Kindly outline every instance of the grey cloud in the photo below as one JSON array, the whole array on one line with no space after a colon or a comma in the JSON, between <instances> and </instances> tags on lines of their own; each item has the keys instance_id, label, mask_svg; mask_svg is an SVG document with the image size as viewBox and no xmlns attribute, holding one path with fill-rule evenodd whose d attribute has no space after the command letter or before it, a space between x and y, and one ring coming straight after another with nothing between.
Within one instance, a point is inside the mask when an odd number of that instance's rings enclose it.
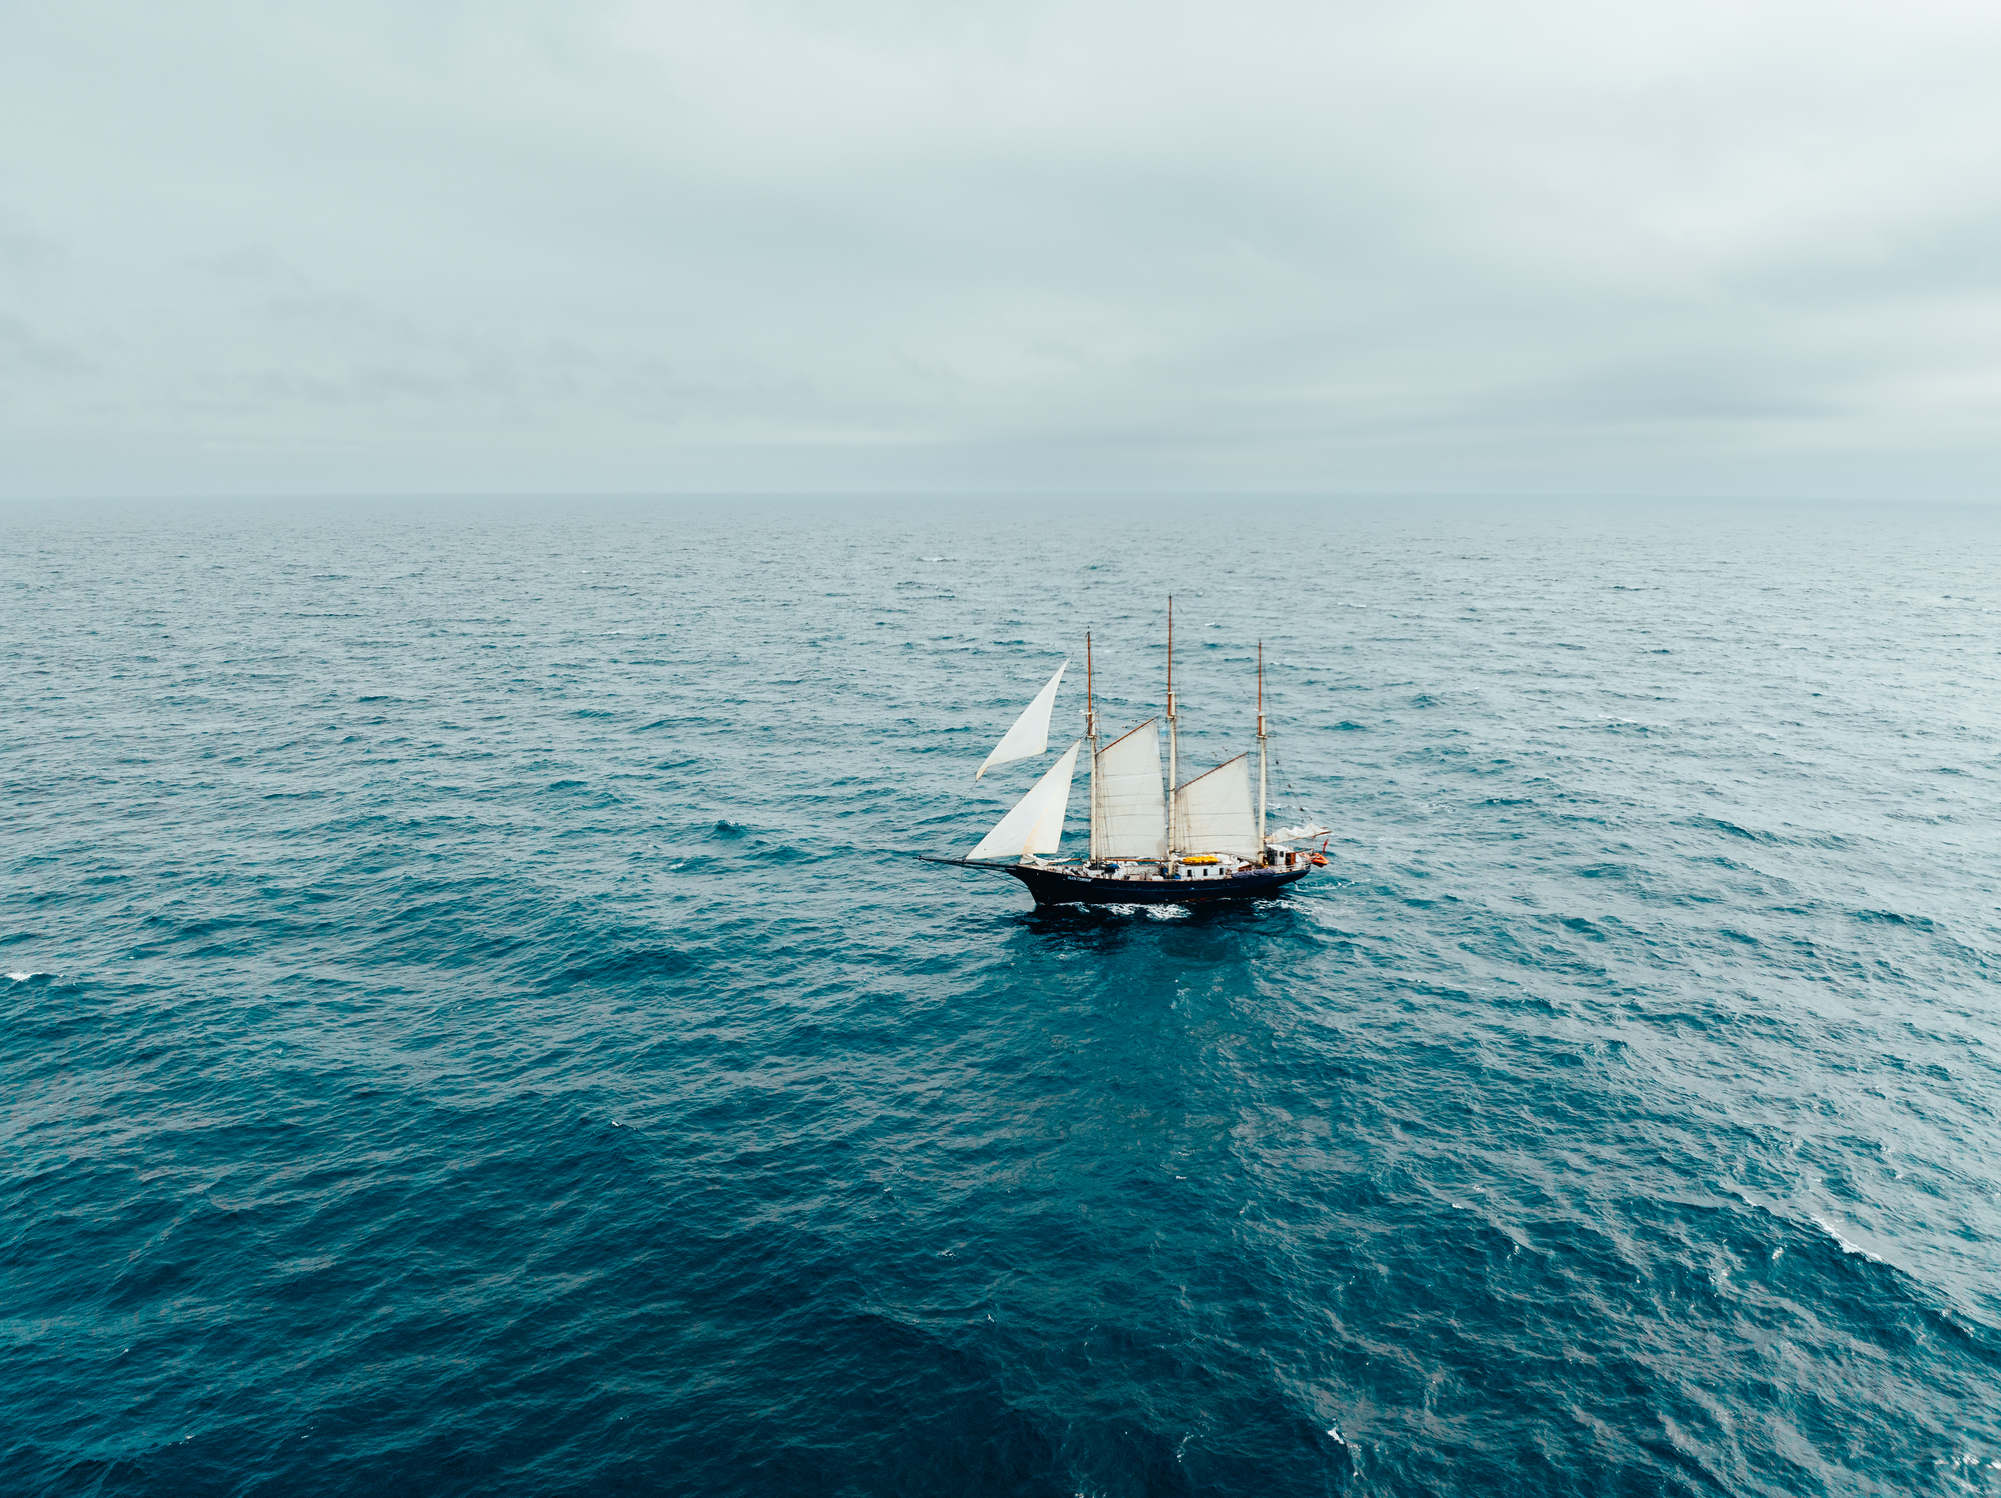
<instances>
[{"instance_id":1,"label":"grey cloud","mask_svg":"<svg viewBox=\"0 0 2001 1498\"><path fill-rule=\"evenodd\" d=\"M79 349L43 335L21 318L0 314L0 375L8 372L39 377L79 376L87 373L93 368L91 359Z\"/></svg>"},{"instance_id":2,"label":"grey cloud","mask_svg":"<svg viewBox=\"0 0 2001 1498\"><path fill-rule=\"evenodd\" d=\"M0 17L0 85L22 125L0 142L0 355L17 372L0 419L0 493L625 488L1240 488L1987 495L2001 472L2001 208L1985 186L2000 126L2001 18L1924 4L1880 13L1802 6L1388 5L738 6L143 6L85 1Z\"/></svg>"},{"instance_id":3,"label":"grey cloud","mask_svg":"<svg viewBox=\"0 0 2001 1498\"><path fill-rule=\"evenodd\" d=\"M56 241L36 231L33 226L0 210L0 271L24 280L59 267L66 258L63 247Z\"/></svg>"}]
</instances>

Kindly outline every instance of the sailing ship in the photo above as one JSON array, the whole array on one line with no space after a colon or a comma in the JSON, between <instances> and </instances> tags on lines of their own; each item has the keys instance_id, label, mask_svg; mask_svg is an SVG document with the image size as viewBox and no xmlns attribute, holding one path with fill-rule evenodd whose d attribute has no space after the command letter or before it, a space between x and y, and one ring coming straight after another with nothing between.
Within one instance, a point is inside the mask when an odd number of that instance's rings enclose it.
<instances>
[{"instance_id":1,"label":"sailing ship","mask_svg":"<svg viewBox=\"0 0 2001 1498\"><path fill-rule=\"evenodd\" d=\"M1259 643L1257 674L1257 784L1253 801L1248 752L1179 783L1179 709L1174 687L1172 602L1169 598L1166 708L1166 794L1162 779L1160 718L1152 716L1105 744L1100 738L1089 632L1086 637L1085 736L1073 743L975 847L962 858L936 860L1003 872L1022 881L1038 904L1181 904L1273 896L1327 862L1323 852L1293 846L1329 830L1307 824L1267 836L1268 737L1263 698L1263 648ZM976 773L1047 753L1049 720L1069 661L1065 661L1008 730ZM1058 856L1079 752L1088 752L1089 848L1083 857Z\"/></svg>"}]
</instances>

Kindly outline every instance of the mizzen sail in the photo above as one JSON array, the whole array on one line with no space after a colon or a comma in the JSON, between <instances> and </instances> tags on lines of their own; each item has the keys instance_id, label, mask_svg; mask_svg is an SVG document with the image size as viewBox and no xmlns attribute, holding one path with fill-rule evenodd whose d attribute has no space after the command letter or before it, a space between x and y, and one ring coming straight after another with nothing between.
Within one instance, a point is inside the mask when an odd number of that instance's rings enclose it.
<instances>
[{"instance_id":1,"label":"mizzen sail","mask_svg":"<svg viewBox=\"0 0 2001 1498\"><path fill-rule=\"evenodd\" d=\"M1183 784L1175 791L1176 845L1183 852L1229 854L1254 860L1262 854L1249 780L1247 756L1241 755Z\"/></svg>"},{"instance_id":2,"label":"mizzen sail","mask_svg":"<svg viewBox=\"0 0 2001 1498\"><path fill-rule=\"evenodd\" d=\"M1058 687L1068 663L1067 658L1049 681L1024 710L976 772L976 781L989 768L1046 753L1048 728Z\"/></svg>"},{"instance_id":3,"label":"mizzen sail","mask_svg":"<svg viewBox=\"0 0 2001 1498\"><path fill-rule=\"evenodd\" d=\"M1067 808L1068 798L1081 740L1065 753L967 856L973 859L1021 858L1029 854L1053 854L1058 850Z\"/></svg>"}]
</instances>

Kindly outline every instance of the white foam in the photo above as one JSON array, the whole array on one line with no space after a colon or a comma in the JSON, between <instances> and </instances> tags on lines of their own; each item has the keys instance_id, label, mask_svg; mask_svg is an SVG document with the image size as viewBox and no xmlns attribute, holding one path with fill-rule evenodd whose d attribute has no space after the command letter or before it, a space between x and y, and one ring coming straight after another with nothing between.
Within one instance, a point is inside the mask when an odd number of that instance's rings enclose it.
<instances>
[{"instance_id":1,"label":"white foam","mask_svg":"<svg viewBox=\"0 0 2001 1498\"><path fill-rule=\"evenodd\" d=\"M1834 1239L1845 1254L1859 1256L1877 1264L1888 1264L1884 1259L1848 1239L1830 1223L1817 1216L1810 1219L1814 1224Z\"/></svg>"},{"instance_id":2,"label":"white foam","mask_svg":"<svg viewBox=\"0 0 2001 1498\"><path fill-rule=\"evenodd\" d=\"M24 982L38 976L52 976L32 971L10 971L5 975L9 980L17 982Z\"/></svg>"}]
</instances>

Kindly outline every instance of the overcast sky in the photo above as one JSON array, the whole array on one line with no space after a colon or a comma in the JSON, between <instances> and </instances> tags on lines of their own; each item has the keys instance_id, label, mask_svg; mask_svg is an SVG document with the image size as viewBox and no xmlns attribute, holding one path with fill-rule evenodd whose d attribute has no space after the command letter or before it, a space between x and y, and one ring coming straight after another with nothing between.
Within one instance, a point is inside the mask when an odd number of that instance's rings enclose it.
<instances>
[{"instance_id":1,"label":"overcast sky","mask_svg":"<svg viewBox=\"0 0 2001 1498\"><path fill-rule=\"evenodd\" d=\"M1666 2L1513 5L892 0L782 4L204 4L0 1L0 494L949 489L1512 492L1983 498L2001 494L2001 4Z\"/></svg>"}]
</instances>

